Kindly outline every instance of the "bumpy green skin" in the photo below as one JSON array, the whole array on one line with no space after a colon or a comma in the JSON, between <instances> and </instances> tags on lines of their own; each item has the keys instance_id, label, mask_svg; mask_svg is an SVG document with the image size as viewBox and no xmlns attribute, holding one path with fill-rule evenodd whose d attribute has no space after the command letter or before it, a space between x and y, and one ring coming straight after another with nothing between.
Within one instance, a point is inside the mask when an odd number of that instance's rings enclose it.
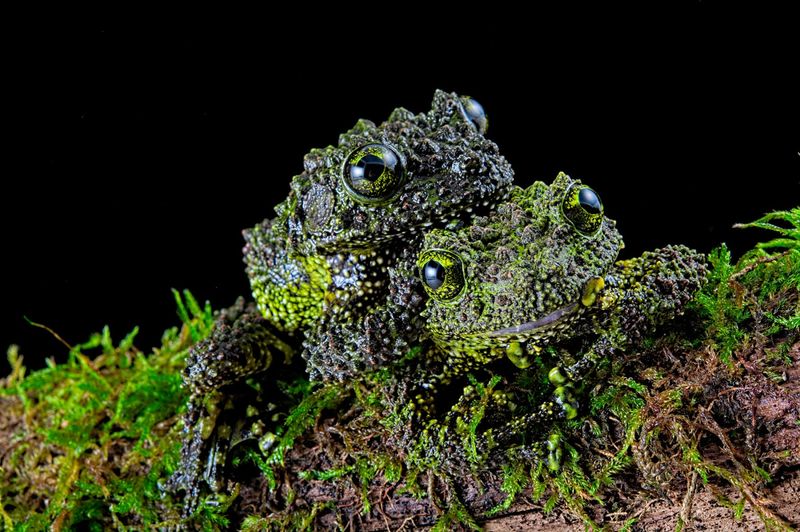
<instances>
[{"instance_id":1,"label":"bumpy green skin","mask_svg":"<svg viewBox=\"0 0 800 532\"><path fill-rule=\"evenodd\" d=\"M465 266L466 281L461 296L442 302L436 292L432 292L426 311L427 327L440 347L454 353L455 357L463 356L463 362L448 355L448 365L455 367L481 363L487 347L503 346L513 340L542 343L564 335L572 338L575 328L565 326L579 317L586 309L582 306L559 326L549 327L515 335L491 336L490 332L536 320L579 300L587 283L592 279L605 276L611 269L623 245L622 238L613 221L606 218L597 234L585 237L563 218L562 204L568 188L577 183L563 173L549 187L540 181L524 190L515 187L510 201L499 205L493 216L477 218L472 225L459 231L434 230L426 235L423 250L445 250L459 257ZM423 259L431 253L423 253Z\"/></svg>"},{"instance_id":2,"label":"bumpy green skin","mask_svg":"<svg viewBox=\"0 0 800 532\"><path fill-rule=\"evenodd\" d=\"M466 99L437 90L430 112L415 115L402 108L395 110L387 121L378 126L364 119L340 137L338 145L312 151L304 159L305 172L293 178L288 199L276 207L277 217L246 231L245 260L255 300L264 316L285 330L305 329L307 338L303 352L311 378L342 380L363 371L380 367L406 353L419 334L423 292L414 275L414 264L424 230L456 224L470 219L476 212L488 212L496 203L506 198L514 174L494 143L484 137L485 123L474 122L465 109ZM350 193L341 174L349 155L360 146L375 143L387 145L397 153L404 169L404 181L397 193L382 201L362 202Z\"/></svg>"},{"instance_id":3,"label":"bumpy green skin","mask_svg":"<svg viewBox=\"0 0 800 532\"><path fill-rule=\"evenodd\" d=\"M603 216L595 233L584 235L567 219L564 199L581 184L562 173L549 186L538 181L526 190L514 189L510 201L502 204L488 217L477 217L472 225L457 231L435 230L428 233L417 265L421 270L432 257L447 267L443 285L434 290L426 287L430 296L425 313L427 328L437 346L425 358L426 379L420 389L417 402L424 404L436 385L505 357L520 367L527 367L550 346L561 356L549 379L557 386L553 399L525 416L515 417L491 430L484 443L501 446L546 423L576 415L568 382L583 379L598 360L637 343L643 336L680 313L706 279L705 256L682 246L669 246L626 261L615 260L624 243L613 221ZM573 349L572 353L559 348L568 345Z\"/></svg>"},{"instance_id":4,"label":"bumpy green skin","mask_svg":"<svg viewBox=\"0 0 800 532\"><path fill-rule=\"evenodd\" d=\"M398 108L381 126L362 119L340 138L338 145L312 151L305 157L303 173L293 178L288 198L276 207L277 216L245 231L244 257L258 311L239 305L222 314L211 337L195 346L188 358L183 380L192 393L184 421L186 437L180 469L172 480L172 488L187 491L187 514L191 512L205 485L217 492L232 427L241 421L236 401L244 378L267 369L274 359L302 350L311 379L344 379L364 370L379 367L406 354L422 331L421 311L424 305L424 292L413 271L424 229L462 223L507 197L514 174L494 143L484 138L486 119L469 112L475 102L457 95L436 91L431 111L417 115ZM342 175L349 155L363 145L376 143L390 147L397 155L404 170L395 192L382 200L363 202L349 192ZM304 347L299 344L299 332L307 335Z\"/></svg>"},{"instance_id":5,"label":"bumpy green skin","mask_svg":"<svg viewBox=\"0 0 800 532\"><path fill-rule=\"evenodd\" d=\"M290 197L276 208L280 218L287 220L292 247L305 254L326 254L375 248L405 241L429 227L443 226L454 220L461 220L472 210L490 206L507 191L513 177L511 169L494 143L484 137L485 124L476 124L466 111L464 98L436 90L430 112L415 115L402 108L397 108L381 126L363 119L350 131L340 136L338 146L312 151L304 159L305 172L292 179ZM358 147L369 143L382 143L394 149L400 157L406 172L405 183L396 196L378 204L359 202L346 192L341 176L346 157Z\"/></svg>"}]
</instances>

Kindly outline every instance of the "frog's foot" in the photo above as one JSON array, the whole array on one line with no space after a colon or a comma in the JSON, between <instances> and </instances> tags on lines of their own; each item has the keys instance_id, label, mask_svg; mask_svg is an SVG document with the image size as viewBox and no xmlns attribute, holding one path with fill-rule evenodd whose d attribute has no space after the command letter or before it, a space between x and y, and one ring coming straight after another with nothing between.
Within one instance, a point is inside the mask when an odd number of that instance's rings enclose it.
<instances>
[{"instance_id":1,"label":"frog's foot","mask_svg":"<svg viewBox=\"0 0 800 532\"><path fill-rule=\"evenodd\" d=\"M521 458L533 463L544 463L549 471L555 473L560 470L563 460L563 454L562 437L559 432L553 431L544 439L535 441L522 445L510 448L505 455L515 460Z\"/></svg>"},{"instance_id":2,"label":"frog's foot","mask_svg":"<svg viewBox=\"0 0 800 532\"><path fill-rule=\"evenodd\" d=\"M553 432L548 437L545 446L547 450L547 466L549 470L554 472L559 470L561 466L563 455L563 450L561 444L561 434Z\"/></svg>"},{"instance_id":3,"label":"frog's foot","mask_svg":"<svg viewBox=\"0 0 800 532\"><path fill-rule=\"evenodd\" d=\"M501 426L487 430L487 434L484 438L485 443L488 447L493 446L507 447L519 439L521 435L537 432L541 433L543 428L558 422L574 418L578 411L573 405L572 392L565 387L562 398L556 397L539 405L536 409L529 413L515 417Z\"/></svg>"},{"instance_id":4,"label":"frog's foot","mask_svg":"<svg viewBox=\"0 0 800 532\"><path fill-rule=\"evenodd\" d=\"M191 516L201 502L212 505L217 501L225 501L232 486L231 479L238 475L236 467L236 457L241 457L245 448L256 446L263 450L274 440L274 435L267 430L271 422L277 421L281 414L274 412L276 405L271 403L264 404L263 399L250 393L235 393L227 388L210 394L201 402L190 402L184 422L188 424L184 428L185 440L181 452L181 460L178 470L169 480L166 489L174 493L182 493L184 518Z\"/></svg>"},{"instance_id":5,"label":"frog's foot","mask_svg":"<svg viewBox=\"0 0 800 532\"><path fill-rule=\"evenodd\" d=\"M231 444L232 428L246 416L234 406L248 400L248 396L254 391L248 386L235 386L243 383L246 377L269 367L275 354L282 353L287 361L293 352L293 347L277 336L269 322L259 315L252 304L246 307L241 297L234 306L221 312L210 336L193 347L187 358L187 366L183 373L184 384L190 391L187 411L183 418L184 434L180 466L166 486L169 491L185 493L184 513L187 517L195 510L204 494L219 492L223 484L226 462Z\"/></svg>"},{"instance_id":6,"label":"frog's foot","mask_svg":"<svg viewBox=\"0 0 800 532\"><path fill-rule=\"evenodd\" d=\"M552 368L548 373L548 379L555 388L553 395L556 402L563 407L567 415L567 419L572 419L577 415L578 403L574 398L575 390L582 387L590 375L596 368L601 360L614 356L615 349L608 339L602 338L597 341L575 361L571 357L562 355L563 364Z\"/></svg>"},{"instance_id":7,"label":"frog's foot","mask_svg":"<svg viewBox=\"0 0 800 532\"><path fill-rule=\"evenodd\" d=\"M227 424L221 422L220 417L222 410L221 406L223 394L216 390L202 398L190 399L183 421L184 442L181 451L181 459L178 469L168 481L166 487L168 491L181 494L183 498L183 517L188 517L194 512L203 496L208 493L218 491L221 471L220 458L225 456L228 441L222 436L230 432L225 429Z\"/></svg>"},{"instance_id":8,"label":"frog's foot","mask_svg":"<svg viewBox=\"0 0 800 532\"><path fill-rule=\"evenodd\" d=\"M475 382L465 387L462 395L441 420L435 418L427 420L422 436L423 440L430 442L440 450L438 454L448 457L448 461L454 462L465 461L472 464L487 459L497 451L504 451L515 445L527 434L542 434L545 429L560 421L572 418L578 413L571 386L562 386L557 395L527 414L513 414L518 409L510 394L504 390L494 388L498 381L494 379L485 384ZM551 439L547 453L548 463L559 464L561 459L561 451L556 438Z\"/></svg>"},{"instance_id":9,"label":"frog's foot","mask_svg":"<svg viewBox=\"0 0 800 532\"><path fill-rule=\"evenodd\" d=\"M464 387L458 400L449 410L445 416L443 424L449 427L456 427L479 417L481 421L488 422L492 425L498 425L498 418L502 418L504 422L516 408L516 404L512 400L511 395L503 390L495 389L495 382L483 383L474 381Z\"/></svg>"},{"instance_id":10,"label":"frog's foot","mask_svg":"<svg viewBox=\"0 0 800 532\"><path fill-rule=\"evenodd\" d=\"M274 355L281 354L288 363L295 349L285 340L280 337L271 323L261 316L252 304L245 306L243 299L239 298L234 306L221 312L209 337L195 345L189 353L183 375L185 384L191 391L192 396L202 395L266 369L272 364Z\"/></svg>"},{"instance_id":11,"label":"frog's foot","mask_svg":"<svg viewBox=\"0 0 800 532\"><path fill-rule=\"evenodd\" d=\"M586 355L570 366L563 368L557 366L551 369L548 374L548 379L555 388L553 392L553 401L562 408L566 419L573 419L578 415L579 403L575 397L575 392L576 388L581 382L596 366L596 359L594 355Z\"/></svg>"}]
</instances>

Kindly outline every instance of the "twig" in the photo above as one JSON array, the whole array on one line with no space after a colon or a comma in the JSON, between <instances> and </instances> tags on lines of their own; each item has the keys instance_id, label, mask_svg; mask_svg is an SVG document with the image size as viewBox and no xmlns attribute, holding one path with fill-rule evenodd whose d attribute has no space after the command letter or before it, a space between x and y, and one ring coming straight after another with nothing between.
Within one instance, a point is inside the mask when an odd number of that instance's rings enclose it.
<instances>
[{"instance_id":1,"label":"twig","mask_svg":"<svg viewBox=\"0 0 800 532\"><path fill-rule=\"evenodd\" d=\"M682 507L679 518L679 524L681 530L692 522L692 507L694 495L696 492L698 474L694 469L689 476L687 491L683 500Z\"/></svg>"},{"instance_id":2,"label":"twig","mask_svg":"<svg viewBox=\"0 0 800 532\"><path fill-rule=\"evenodd\" d=\"M39 328L43 329L48 332L71 351L73 349L71 345L67 342L57 333L49 327L43 324L35 322L31 320L25 316L22 317L29 325Z\"/></svg>"},{"instance_id":3,"label":"twig","mask_svg":"<svg viewBox=\"0 0 800 532\"><path fill-rule=\"evenodd\" d=\"M740 270L734 273L730 276L729 281L733 281L744 275L748 273L760 265L775 261L789 254L789 250L787 250L778 254L761 257L756 260Z\"/></svg>"},{"instance_id":4,"label":"twig","mask_svg":"<svg viewBox=\"0 0 800 532\"><path fill-rule=\"evenodd\" d=\"M725 432L718 424L706 409L702 409L698 417L699 423L704 429L718 438L722 444L722 449L737 469L741 479L741 483L737 484L729 479L726 479L736 488L737 488L751 506L759 515L763 522L771 521L783 528L790 530L791 526L785 519L766 506L766 504L772 504L770 500L758 495L754 491L755 487L747 480L746 469L743 465L737 458L734 452L732 443ZM765 505L762 501L766 501Z\"/></svg>"}]
</instances>

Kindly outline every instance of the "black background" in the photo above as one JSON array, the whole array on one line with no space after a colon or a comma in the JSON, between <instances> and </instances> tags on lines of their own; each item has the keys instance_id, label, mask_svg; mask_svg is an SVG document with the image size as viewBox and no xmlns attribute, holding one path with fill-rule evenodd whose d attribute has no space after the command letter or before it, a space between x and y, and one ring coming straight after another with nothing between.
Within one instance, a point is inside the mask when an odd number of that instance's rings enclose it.
<instances>
[{"instance_id":1,"label":"black background","mask_svg":"<svg viewBox=\"0 0 800 532\"><path fill-rule=\"evenodd\" d=\"M1 213L5 295L0 306L0 347L17 342L31 367L41 366L46 355L63 361L67 351L47 333L26 324L23 315L52 328L73 344L108 324L117 339L139 324L141 349L155 346L163 329L178 322L169 288L188 288L218 308L249 292L240 257L241 229L272 215L272 206L285 196L291 176L302 171L302 156L311 148L329 145L361 116L380 123L398 105L416 112L428 110L434 87L474 96L490 115L489 135L514 166L519 184L551 179L561 169L595 187L625 237L628 256L675 241L706 251L724 240L739 254L764 235L730 229L733 223L752 220L764 212L800 205L800 164L798 134L797 34L787 13L729 12L697 2L676 10L629 8L619 13L524 14L470 10L427 12L350 13L346 21L334 22L335 12L236 17L235 22L193 23L133 31L108 23L73 29L23 32L9 50L16 62L4 82L12 88L9 154Z\"/></svg>"}]
</instances>

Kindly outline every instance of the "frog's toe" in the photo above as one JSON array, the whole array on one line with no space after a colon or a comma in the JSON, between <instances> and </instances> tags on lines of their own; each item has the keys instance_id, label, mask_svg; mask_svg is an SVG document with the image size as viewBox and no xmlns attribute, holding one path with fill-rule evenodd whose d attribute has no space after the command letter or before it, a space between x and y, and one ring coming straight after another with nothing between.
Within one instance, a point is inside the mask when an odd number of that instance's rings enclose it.
<instances>
[{"instance_id":1,"label":"frog's toe","mask_svg":"<svg viewBox=\"0 0 800 532\"><path fill-rule=\"evenodd\" d=\"M547 466L550 471L555 472L559 470L561 466L563 455L563 450L561 444L561 436L557 433L553 433L547 438L546 447L548 452L547 457Z\"/></svg>"},{"instance_id":2,"label":"frog's toe","mask_svg":"<svg viewBox=\"0 0 800 532\"><path fill-rule=\"evenodd\" d=\"M574 388L571 383L557 387L554 392L555 402L560 405L564 412L565 419L573 419L577 416L579 404L574 395Z\"/></svg>"},{"instance_id":3,"label":"frog's toe","mask_svg":"<svg viewBox=\"0 0 800 532\"><path fill-rule=\"evenodd\" d=\"M559 367L554 367L548 374L549 381L555 386L554 395L555 403L562 407L566 419L574 419L577 415L579 405L574 395L574 386L569 378L567 378Z\"/></svg>"},{"instance_id":4,"label":"frog's toe","mask_svg":"<svg viewBox=\"0 0 800 532\"><path fill-rule=\"evenodd\" d=\"M516 459L522 459L536 464L543 463L551 473L557 473L561 468L563 461L563 454L562 437L560 433L552 431L546 439L538 439L520 446L510 447L507 453L508 458Z\"/></svg>"}]
</instances>

